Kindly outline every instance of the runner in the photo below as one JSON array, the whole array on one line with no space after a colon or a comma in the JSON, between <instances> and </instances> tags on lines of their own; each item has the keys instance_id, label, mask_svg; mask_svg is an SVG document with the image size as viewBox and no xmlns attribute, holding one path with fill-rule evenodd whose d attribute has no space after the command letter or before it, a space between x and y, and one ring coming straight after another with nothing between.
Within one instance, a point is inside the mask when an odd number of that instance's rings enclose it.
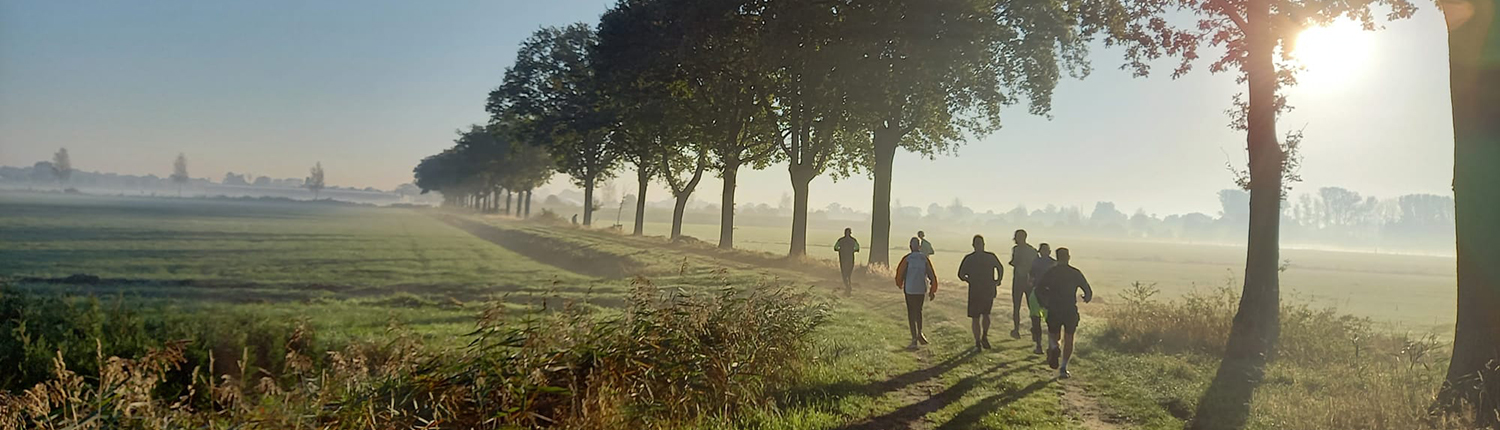
<instances>
[{"instance_id":1,"label":"runner","mask_svg":"<svg viewBox=\"0 0 1500 430\"><path fill-rule=\"evenodd\" d=\"M1091 302L1093 292L1084 275L1076 268L1070 266L1070 254L1068 248L1057 248L1057 265L1046 273L1039 284L1037 293L1042 305L1047 309L1047 325L1052 342L1047 354L1049 367L1059 370L1059 379L1065 379L1071 376L1067 367L1073 351L1074 337L1080 318L1076 303L1077 297L1077 289L1082 289L1084 303ZM1062 345L1060 351L1057 341L1061 333Z\"/></svg>"},{"instance_id":2,"label":"runner","mask_svg":"<svg viewBox=\"0 0 1500 430\"><path fill-rule=\"evenodd\" d=\"M957 274L960 279L967 282L969 287L968 298L968 315L971 319L976 350L992 348L987 338L990 325L990 315L1000 282L1003 278L1003 268L995 254L985 251L985 241L982 235L975 235L973 239L974 252L965 256L961 263Z\"/></svg>"},{"instance_id":3,"label":"runner","mask_svg":"<svg viewBox=\"0 0 1500 430\"><path fill-rule=\"evenodd\" d=\"M920 252L921 252L930 256L935 254L935 250L932 245L925 237L925 231L917 231L917 238L920 239Z\"/></svg>"},{"instance_id":4,"label":"runner","mask_svg":"<svg viewBox=\"0 0 1500 430\"><path fill-rule=\"evenodd\" d=\"M846 294L852 294L852 284L851 279L855 264L854 261L855 254L861 250L858 241L852 237L852 231L849 227L844 230L844 236L837 240L834 249L839 255L840 264L843 283L846 289Z\"/></svg>"},{"instance_id":5,"label":"runner","mask_svg":"<svg viewBox=\"0 0 1500 430\"><path fill-rule=\"evenodd\" d=\"M1029 275L1033 286L1032 292L1028 297L1028 303L1033 330L1033 340L1035 344L1033 354L1043 354L1042 341L1035 335L1040 329L1042 320L1046 317L1046 309L1042 307L1037 297L1035 289L1046 272L1055 266L1056 262L1051 255L1050 245L1042 242L1038 247L1039 256L1034 262ZM1049 333L1049 345L1056 342Z\"/></svg>"},{"instance_id":6,"label":"runner","mask_svg":"<svg viewBox=\"0 0 1500 430\"><path fill-rule=\"evenodd\" d=\"M1031 283L1030 272L1032 265L1037 256L1037 250L1026 243L1027 235L1026 230L1016 230L1014 234L1014 240L1016 244L1012 249L1012 256L1008 264L1013 268L1011 299L1012 297L1012 308L1013 329L1010 334L1014 338L1020 338L1020 314L1023 301L1031 292L1032 287ZM1041 333L1038 319L1033 319L1032 336L1035 343L1040 341Z\"/></svg>"},{"instance_id":7,"label":"runner","mask_svg":"<svg viewBox=\"0 0 1500 430\"><path fill-rule=\"evenodd\" d=\"M916 350L919 344L925 345L929 343L923 332L922 321L922 312L924 292L929 300L935 299L935 294L938 288L938 282L935 271L928 255L920 251L921 245L920 239L915 237L910 240L910 248L912 252L901 259L897 266L895 278L896 285L904 290L905 296L909 327L913 339L907 349Z\"/></svg>"}]
</instances>

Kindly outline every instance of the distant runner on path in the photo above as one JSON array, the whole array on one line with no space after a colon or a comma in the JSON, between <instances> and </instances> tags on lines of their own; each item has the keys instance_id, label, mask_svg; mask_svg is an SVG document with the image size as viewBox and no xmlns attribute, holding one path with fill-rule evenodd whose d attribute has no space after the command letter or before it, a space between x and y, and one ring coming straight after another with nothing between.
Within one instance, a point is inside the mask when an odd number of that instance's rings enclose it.
<instances>
[{"instance_id":1,"label":"distant runner on path","mask_svg":"<svg viewBox=\"0 0 1500 430\"><path fill-rule=\"evenodd\" d=\"M927 254L920 252L921 240L915 237L910 240L910 248L912 252L902 258L896 267L895 281L897 286L903 290L905 296L908 321L912 339L908 349L915 350L920 343L924 345L929 343L923 332L922 321L922 308L925 294L927 299L935 299L935 294L938 288L938 281L935 270Z\"/></svg>"},{"instance_id":2,"label":"distant runner on path","mask_svg":"<svg viewBox=\"0 0 1500 430\"><path fill-rule=\"evenodd\" d=\"M857 240L852 237L852 230L849 228L844 228L844 236L837 240L833 249L838 252L843 283L846 289L846 294L852 294L852 285L851 278L855 265L854 261L855 253L860 252L860 246Z\"/></svg>"},{"instance_id":3,"label":"distant runner on path","mask_svg":"<svg viewBox=\"0 0 1500 430\"><path fill-rule=\"evenodd\" d=\"M919 251L925 254L930 256L935 254L935 250L932 245L925 237L925 231L917 231L917 238L920 239L920 247Z\"/></svg>"},{"instance_id":4,"label":"distant runner on path","mask_svg":"<svg viewBox=\"0 0 1500 430\"><path fill-rule=\"evenodd\" d=\"M1033 287L1028 299L1028 304L1032 323L1035 331L1040 326L1041 320L1046 317L1046 309L1040 304L1035 289L1046 272L1056 265L1056 261L1051 255L1050 245L1042 242L1038 247L1038 256L1032 265L1030 276ZM1033 354L1043 354L1043 347L1040 339L1033 339L1036 345ZM1049 332L1048 345L1057 342Z\"/></svg>"},{"instance_id":5,"label":"distant runner on path","mask_svg":"<svg viewBox=\"0 0 1500 430\"><path fill-rule=\"evenodd\" d=\"M1091 302L1093 292L1084 275L1076 268L1070 266L1070 251L1066 248L1058 248L1056 252L1057 256L1057 265L1047 272L1039 284L1037 291L1039 299L1047 310L1047 324L1052 343L1047 353L1048 365L1059 370L1059 379L1065 379L1070 377L1067 366L1073 352L1074 338L1080 318L1076 302L1078 289L1082 289L1084 303ZM1060 352L1057 341L1061 331L1062 344ZM1061 353L1061 363L1057 362Z\"/></svg>"},{"instance_id":6,"label":"distant runner on path","mask_svg":"<svg viewBox=\"0 0 1500 430\"><path fill-rule=\"evenodd\" d=\"M1037 257L1037 250L1026 242L1028 234L1025 230L1016 230L1014 234L1014 240L1016 244L1012 249L1012 254L1009 264L1013 269L1011 296L1012 300L1012 308L1013 329L1010 334L1014 338L1020 338L1020 315L1022 304L1031 293L1032 285L1030 274L1033 262ZM1033 341L1039 343L1041 338L1040 318L1034 309L1031 330Z\"/></svg>"},{"instance_id":7,"label":"distant runner on path","mask_svg":"<svg viewBox=\"0 0 1500 430\"><path fill-rule=\"evenodd\" d=\"M985 239L980 235L975 235L973 239L974 252L965 256L961 263L957 274L960 279L968 283L968 315L971 319L971 323L976 349L992 349L987 337L990 326L990 315L1000 282L1003 278L1003 267L994 253L985 251Z\"/></svg>"}]
</instances>

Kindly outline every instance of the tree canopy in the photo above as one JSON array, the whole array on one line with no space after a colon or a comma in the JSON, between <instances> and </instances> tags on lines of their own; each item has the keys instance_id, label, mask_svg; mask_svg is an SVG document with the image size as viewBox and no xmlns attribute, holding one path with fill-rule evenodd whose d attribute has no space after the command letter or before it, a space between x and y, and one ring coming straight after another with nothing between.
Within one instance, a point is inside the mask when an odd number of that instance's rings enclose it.
<instances>
[{"instance_id":1,"label":"tree canopy","mask_svg":"<svg viewBox=\"0 0 1500 430\"><path fill-rule=\"evenodd\" d=\"M612 140L615 119L605 105L597 70L593 66L592 50L598 38L590 25L580 23L561 28L551 27L540 29L524 42L517 53L515 63L506 71L502 85L490 93L486 107L495 124L506 124L506 130L525 142L547 148L556 170L572 178L574 183L585 190L584 225L592 225L592 195L596 182L612 178L623 149Z\"/></svg>"}]
</instances>

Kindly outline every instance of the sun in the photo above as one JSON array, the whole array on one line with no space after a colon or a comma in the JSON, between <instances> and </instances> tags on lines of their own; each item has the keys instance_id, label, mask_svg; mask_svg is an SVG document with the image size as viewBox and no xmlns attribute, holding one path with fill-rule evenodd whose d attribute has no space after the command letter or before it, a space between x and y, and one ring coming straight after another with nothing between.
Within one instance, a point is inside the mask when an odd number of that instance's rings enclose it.
<instances>
[{"instance_id":1,"label":"sun","mask_svg":"<svg viewBox=\"0 0 1500 430\"><path fill-rule=\"evenodd\" d=\"M1308 28L1298 35L1291 57L1306 69L1297 74L1299 85L1312 90L1320 90L1344 88L1358 80L1369 65L1373 50L1374 41L1372 32L1364 31L1357 22L1342 19L1325 26Z\"/></svg>"}]
</instances>

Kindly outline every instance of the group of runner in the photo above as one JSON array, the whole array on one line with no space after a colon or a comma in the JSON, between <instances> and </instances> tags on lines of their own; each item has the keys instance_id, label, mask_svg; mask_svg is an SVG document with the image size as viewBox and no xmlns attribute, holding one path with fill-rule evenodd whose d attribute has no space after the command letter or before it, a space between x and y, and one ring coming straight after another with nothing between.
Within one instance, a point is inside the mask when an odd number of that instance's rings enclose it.
<instances>
[{"instance_id":1,"label":"group of runner","mask_svg":"<svg viewBox=\"0 0 1500 430\"><path fill-rule=\"evenodd\" d=\"M1010 259L1007 264L1011 267L1012 337L1021 338L1021 309L1024 302L1029 312L1031 339L1035 346L1032 353L1043 354L1042 322L1047 326L1047 346L1045 350L1049 367L1057 369L1059 378L1069 378L1068 364L1073 352L1074 337L1080 318L1077 306L1077 293L1081 288L1085 304L1092 300L1093 292L1084 275L1070 264L1070 250L1058 247L1055 259L1048 243L1030 246L1026 230L1016 230ZM964 256L956 276L968 284L967 314L971 319L971 329L976 350L992 349L988 339L991 309L1006 272L998 256L986 250L985 237L975 234L972 244L974 251ZM904 292L911 342L908 349L917 349L929 342L923 331L922 310L924 302L935 299L939 281L932 260L935 250L920 230L909 242L910 252L896 264L895 284ZM844 236L834 244L839 255L846 292L852 291L851 279L854 267L854 255L860 248L850 229L845 228Z\"/></svg>"}]
</instances>

